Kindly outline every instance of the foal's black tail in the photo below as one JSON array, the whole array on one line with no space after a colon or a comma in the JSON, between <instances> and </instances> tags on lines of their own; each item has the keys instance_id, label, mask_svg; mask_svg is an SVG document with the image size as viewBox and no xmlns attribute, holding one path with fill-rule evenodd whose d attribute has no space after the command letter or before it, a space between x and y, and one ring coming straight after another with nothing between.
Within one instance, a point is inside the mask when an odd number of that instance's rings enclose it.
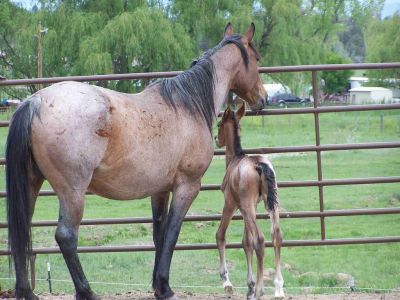
<instances>
[{"instance_id":1,"label":"foal's black tail","mask_svg":"<svg viewBox=\"0 0 400 300\"><path fill-rule=\"evenodd\" d=\"M278 204L277 186L275 173L273 169L270 165L265 163L260 162L256 164L256 169L261 177L261 195L264 201L265 207L270 211L274 211Z\"/></svg>"},{"instance_id":2,"label":"foal's black tail","mask_svg":"<svg viewBox=\"0 0 400 300\"><path fill-rule=\"evenodd\" d=\"M19 288L26 288L24 287L18 287L18 278L26 274L28 269L28 259L31 252L31 221L34 205L33 195L31 189L30 180L34 163L32 155L31 140L31 126L34 115L38 115L40 104L40 98L33 96L32 98L25 100L13 115L9 129L6 147L6 181L7 203L7 213L8 227L9 247L14 260L14 264L17 277L17 293Z\"/></svg>"}]
</instances>

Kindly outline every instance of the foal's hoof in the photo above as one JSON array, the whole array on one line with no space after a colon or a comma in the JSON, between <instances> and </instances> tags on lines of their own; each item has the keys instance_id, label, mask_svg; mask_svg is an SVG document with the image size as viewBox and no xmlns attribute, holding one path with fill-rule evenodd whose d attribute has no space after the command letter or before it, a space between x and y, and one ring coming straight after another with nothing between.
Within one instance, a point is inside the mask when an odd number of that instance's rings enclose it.
<instances>
[{"instance_id":1,"label":"foal's hoof","mask_svg":"<svg viewBox=\"0 0 400 300\"><path fill-rule=\"evenodd\" d=\"M275 295L274 299L276 300L280 300L285 299L285 295L283 291L278 292L280 291L276 292L275 291Z\"/></svg>"},{"instance_id":2,"label":"foal's hoof","mask_svg":"<svg viewBox=\"0 0 400 300\"><path fill-rule=\"evenodd\" d=\"M227 296L230 297L233 295L233 286L231 285L228 285L224 286L224 291Z\"/></svg>"},{"instance_id":3,"label":"foal's hoof","mask_svg":"<svg viewBox=\"0 0 400 300\"><path fill-rule=\"evenodd\" d=\"M256 300L255 294L253 293L251 294L247 294L247 298L245 299L250 300Z\"/></svg>"},{"instance_id":4,"label":"foal's hoof","mask_svg":"<svg viewBox=\"0 0 400 300\"><path fill-rule=\"evenodd\" d=\"M164 299L167 300L179 300L179 299L174 293L171 297Z\"/></svg>"}]
</instances>

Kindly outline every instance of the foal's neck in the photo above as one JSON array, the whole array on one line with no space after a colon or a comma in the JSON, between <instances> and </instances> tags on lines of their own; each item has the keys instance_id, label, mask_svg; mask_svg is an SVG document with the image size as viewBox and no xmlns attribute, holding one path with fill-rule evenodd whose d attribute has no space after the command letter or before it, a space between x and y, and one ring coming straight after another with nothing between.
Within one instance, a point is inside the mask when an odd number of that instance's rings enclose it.
<instances>
[{"instance_id":1,"label":"foal's neck","mask_svg":"<svg viewBox=\"0 0 400 300\"><path fill-rule=\"evenodd\" d=\"M226 169L229 165L234 159L243 157L245 155L241 146L240 136L239 129L239 124L235 121L237 120L230 120L228 124L226 124L225 132L226 154L225 153L226 161Z\"/></svg>"}]
</instances>

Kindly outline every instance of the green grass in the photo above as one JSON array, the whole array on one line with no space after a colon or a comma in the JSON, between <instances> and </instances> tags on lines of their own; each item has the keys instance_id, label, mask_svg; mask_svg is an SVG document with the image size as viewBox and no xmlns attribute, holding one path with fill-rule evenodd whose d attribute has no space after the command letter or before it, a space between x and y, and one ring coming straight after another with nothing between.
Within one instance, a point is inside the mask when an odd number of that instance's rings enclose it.
<instances>
[{"instance_id":1,"label":"green grass","mask_svg":"<svg viewBox=\"0 0 400 300\"><path fill-rule=\"evenodd\" d=\"M306 247L287 247L282 250L282 263L287 266L283 271L286 288L314 286L327 287L344 285L328 274L345 273L353 275L358 287L391 289L400 288L400 243L388 244ZM378 111L374 112L356 112L321 114L321 144L400 141L400 111ZM149 289L153 264L153 252L144 253L84 254L80 255L87 276L91 282L121 283L138 285L107 285L103 283L94 283L92 288L102 294L140 289ZM285 116L247 117L242 123L242 145L247 148L272 146L315 145L314 120L312 115L291 115ZM328 179L399 176L400 164L400 149L330 151L322 153L323 178ZM400 183L324 187L324 206L325 210L363 208L400 207ZM172 262L171 286L211 286L216 288L194 289L203 292L221 292L218 270L218 255L216 250L203 251L176 251ZM326 218L326 234L329 239L359 237L399 236L400 231L400 215L377 215L372 216L338 217ZM81 226L79 246L152 244L152 227L147 224L132 225ZM87 196L84 218L137 217L151 217L150 201L146 200L116 202L102 199L96 196ZM316 153L297 153L291 154L270 155L280 181L303 180L317 180ZM280 188L279 195L282 209L288 211L319 211L318 187ZM320 218L282 219L281 224L285 240L320 239ZM66 267L61 255L39 255L36 262L37 278L47 278L46 262L51 261L53 279L66 279L67 282L53 282L54 291L72 292L72 284ZM214 243L219 222L187 222L183 226L178 243ZM219 191L200 192L188 214L213 214L222 212L223 196ZM226 250L232 283L237 286L246 286L246 263L242 250ZM54 197L43 197L38 200L34 216L34 220L55 220L58 216L58 200ZM55 227L33 228L34 247L55 246L54 235ZM215 157L203 180L203 184L221 182L224 174L225 162L221 157ZM227 242L241 242L243 230L242 221L233 221L228 230ZM0 257L0 278L8 277L8 265L6 257ZM0 154L4 158L4 143L8 129L0 129ZM266 251L265 268L273 267L273 252L269 247ZM0 249L6 249L7 231L2 229L0 233ZM260 219L260 224L266 237L269 237L269 222ZM47 291L47 281L38 281L36 291ZM0 220L5 220L5 203L0 199ZM0 279L0 285L4 288L12 288L12 281ZM4 191L4 170L0 170L0 189ZM263 207L259 204L258 211L263 213ZM177 289L192 290L185 287Z\"/></svg>"}]
</instances>

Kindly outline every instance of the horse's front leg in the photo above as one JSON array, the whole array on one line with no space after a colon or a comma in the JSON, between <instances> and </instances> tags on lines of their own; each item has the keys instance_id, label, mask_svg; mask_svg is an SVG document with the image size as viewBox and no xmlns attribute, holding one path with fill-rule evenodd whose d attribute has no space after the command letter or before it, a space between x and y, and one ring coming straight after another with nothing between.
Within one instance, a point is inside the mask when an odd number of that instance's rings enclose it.
<instances>
[{"instance_id":1,"label":"horse's front leg","mask_svg":"<svg viewBox=\"0 0 400 300\"><path fill-rule=\"evenodd\" d=\"M162 247L163 249L164 234L166 222L168 214L169 192L164 192L156 194L151 197L152 210L153 222L153 241L156 249L155 252L155 260L152 279L153 287L155 290L156 273L159 263Z\"/></svg>"},{"instance_id":2,"label":"horse's front leg","mask_svg":"<svg viewBox=\"0 0 400 300\"><path fill-rule=\"evenodd\" d=\"M200 189L200 180L193 182L181 182L178 186L174 188L172 201L169 212L164 234L164 243L161 251L155 278L153 285L155 290L155 295L158 300L165 299L177 299L169 285L169 275L171 262L174 249L177 241L184 217Z\"/></svg>"}]
</instances>

